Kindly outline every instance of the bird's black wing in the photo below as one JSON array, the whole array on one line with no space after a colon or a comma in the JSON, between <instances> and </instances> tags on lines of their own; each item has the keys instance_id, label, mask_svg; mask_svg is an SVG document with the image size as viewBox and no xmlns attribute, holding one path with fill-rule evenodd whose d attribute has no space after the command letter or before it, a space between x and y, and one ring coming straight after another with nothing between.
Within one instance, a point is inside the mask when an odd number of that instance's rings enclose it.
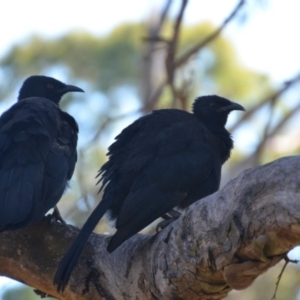
<instances>
[{"instance_id":1,"label":"bird's black wing","mask_svg":"<svg viewBox=\"0 0 300 300\"><path fill-rule=\"evenodd\" d=\"M70 157L67 153L70 147L66 147L64 139L64 132L58 129L58 122L65 123L60 118L59 110L58 106L46 99L40 98L30 98L19 102L13 106L0 117L0 192L1 196L0 223L0 231L19 229L25 227L30 223L38 220L43 217L45 213L57 203L62 194L70 174L70 169L74 168L70 162Z\"/></svg>"},{"instance_id":2,"label":"bird's black wing","mask_svg":"<svg viewBox=\"0 0 300 300\"><path fill-rule=\"evenodd\" d=\"M109 160L100 170L99 175L102 175L103 187L111 179L115 172L119 175L119 172L136 173L140 171L152 158L154 154L154 149L157 142L157 136L163 131L171 126L175 123L181 122L185 119L189 120L190 118L194 118L191 114L181 110L173 109L161 109L153 112L140 118L127 127L115 138L116 140L109 148L108 154Z\"/></svg>"},{"instance_id":3,"label":"bird's black wing","mask_svg":"<svg viewBox=\"0 0 300 300\"><path fill-rule=\"evenodd\" d=\"M50 140L49 133L46 128L42 126L43 120L39 119L34 110L24 102L19 102L1 116L0 121L0 192L1 198L0 221L0 231L8 229L16 229L21 228L29 224L31 217L35 215L37 210L39 201L44 198L46 191L44 188L45 182L44 174L46 157L49 150Z\"/></svg>"},{"instance_id":4,"label":"bird's black wing","mask_svg":"<svg viewBox=\"0 0 300 300\"><path fill-rule=\"evenodd\" d=\"M61 126L60 127L60 131L58 137L59 143L60 141L63 145L67 145L66 149L65 149L64 153L68 161L68 168L67 179L70 180L74 172L75 167L77 160L77 151L78 131L79 131L77 122L75 120L72 116L66 113L61 111L61 117L63 121Z\"/></svg>"},{"instance_id":5,"label":"bird's black wing","mask_svg":"<svg viewBox=\"0 0 300 300\"><path fill-rule=\"evenodd\" d=\"M78 127L76 121L71 116L64 112L59 111L59 118L56 119L57 131L51 142L49 151L46 160L46 174L48 194L47 195L47 206L50 206L48 210L56 205L56 204L61 197L67 184L67 181L71 179L74 171L77 159L77 155L76 146L77 148Z\"/></svg>"},{"instance_id":6,"label":"bird's black wing","mask_svg":"<svg viewBox=\"0 0 300 300\"><path fill-rule=\"evenodd\" d=\"M127 239L148 225L156 219L176 206L178 206L192 188L197 184L201 185L210 175L214 167L214 154L208 142L205 137L205 130L194 119L176 123L162 130L155 139L154 144L154 155L152 159L143 169L132 185L129 193L124 201L116 222L116 227L118 230L112 238L108 247L108 251L112 251Z\"/></svg>"},{"instance_id":7,"label":"bird's black wing","mask_svg":"<svg viewBox=\"0 0 300 300\"><path fill-rule=\"evenodd\" d=\"M108 153L109 159L102 167L99 174L101 176L102 186L100 190L105 187L105 190L102 201L110 201L111 205L109 210L111 218L115 219L119 214L120 207L130 191L131 187L140 175L142 171L148 164L154 160L158 148L162 145L164 149L169 149L167 143L176 144L176 138L172 140L172 136L168 141L164 139L163 132L168 133L174 124L180 123L194 119L193 115L185 111L173 109L157 110L148 115L143 116L127 127L116 137L116 141L109 147Z\"/></svg>"}]
</instances>

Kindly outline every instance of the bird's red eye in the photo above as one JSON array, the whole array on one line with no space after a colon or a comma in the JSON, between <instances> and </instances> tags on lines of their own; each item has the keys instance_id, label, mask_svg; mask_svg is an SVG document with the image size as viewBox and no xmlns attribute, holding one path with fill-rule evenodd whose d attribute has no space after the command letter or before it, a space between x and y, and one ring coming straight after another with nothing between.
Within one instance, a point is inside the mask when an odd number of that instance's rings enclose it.
<instances>
[{"instance_id":1,"label":"bird's red eye","mask_svg":"<svg viewBox=\"0 0 300 300\"><path fill-rule=\"evenodd\" d=\"M47 88L49 89L53 89L54 85L53 87L53 84L47 84Z\"/></svg>"}]
</instances>

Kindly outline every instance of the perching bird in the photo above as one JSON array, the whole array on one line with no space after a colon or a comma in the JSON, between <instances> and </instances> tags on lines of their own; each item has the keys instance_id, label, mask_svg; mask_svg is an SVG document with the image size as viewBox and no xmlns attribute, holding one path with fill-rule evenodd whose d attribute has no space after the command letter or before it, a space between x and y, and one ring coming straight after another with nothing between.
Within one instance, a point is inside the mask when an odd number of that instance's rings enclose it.
<instances>
[{"instance_id":1,"label":"perching bird","mask_svg":"<svg viewBox=\"0 0 300 300\"><path fill-rule=\"evenodd\" d=\"M126 128L116 137L116 141L109 147L109 160L102 167L99 173L104 191L103 199L93 212L64 256L58 268L54 281L60 291L64 290L74 266L89 236L98 222L107 211L112 219L116 219L116 227L117 231L108 244L107 251L112 252L124 242L156 219L170 211L175 207L185 208L194 202L218 190L220 182L222 164L229 158L233 143L230 135L225 127L229 113L234 110L245 110L242 106L238 104L217 96L204 96L196 99L193 105L193 113L175 109L165 109L155 111L148 115L142 117Z\"/></svg>"},{"instance_id":2,"label":"perching bird","mask_svg":"<svg viewBox=\"0 0 300 300\"><path fill-rule=\"evenodd\" d=\"M71 92L83 92L83 90L75 86L65 84L53 78L44 76L31 76L25 80L19 92L18 102L0 116L0 221L0 231L21 229L41 219L60 199L73 173L77 158L76 146L77 142L78 127L74 118L59 108L59 102L64 94Z\"/></svg>"}]
</instances>

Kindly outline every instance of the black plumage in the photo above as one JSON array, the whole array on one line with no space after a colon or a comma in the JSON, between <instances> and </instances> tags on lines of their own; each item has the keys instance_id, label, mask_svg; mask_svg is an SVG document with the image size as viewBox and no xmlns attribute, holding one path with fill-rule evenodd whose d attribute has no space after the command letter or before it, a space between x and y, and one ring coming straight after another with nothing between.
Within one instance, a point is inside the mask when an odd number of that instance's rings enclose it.
<instances>
[{"instance_id":1,"label":"black plumage","mask_svg":"<svg viewBox=\"0 0 300 300\"><path fill-rule=\"evenodd\" d=\"M83 90L75 86L65 84L53 78L44 76L31 76L25 80L19 92L18 102L0 116L0 231L21 229L33 222L40 220L50 209L54 207L61 197L66 187L67 183L71 178L74 170L77 158L76 148L77 142L78 127L74 118L59 108L59 101L64 94L70 92L83 92Z\"/></svg>"},{"instance_id":2,"label":"black plumage","mask_svg":"<svg viewBox=\"0 0 300 300\"><path fill-rule=\"evenodd\" d=\"M205 96L197 98L193 105L193 113L174 109L157 110L148 115L142 117L126 128L116 137L116 141L109 147L109 159L102 167L99 173L100 179L104 193L102 200L93 212L66 253L58 268L54 281L58 286L58 290L63 290L68 281L71 272L90 234L107 210L112 219L116 219L116 227L117 231L108 244L107 251L112 252L125 241L155 220L175 207L184 208L196 201L218 190L220 182L222 165L229 157L234 144L225 126L229 113L234 110L244 110L243 106L217 96Z\"/></svg>"}]
</instances>

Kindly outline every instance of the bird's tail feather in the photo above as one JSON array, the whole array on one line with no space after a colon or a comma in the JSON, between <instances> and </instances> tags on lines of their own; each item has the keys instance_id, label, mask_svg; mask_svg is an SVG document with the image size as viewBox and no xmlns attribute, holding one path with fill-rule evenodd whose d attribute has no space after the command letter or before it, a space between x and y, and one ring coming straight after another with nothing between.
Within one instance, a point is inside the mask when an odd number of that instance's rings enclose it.
<instances>
[{"instance_id":1,"label":"bird's tail feather","mask_svg":"<svg viewBox=\"0 0 300 300\"><path fill-rule=\"evenodd\" d=\"M80 255L84 248L85 244L93 230L99 221L110 207L110 202L103 199L98 205L92 213L69 248L65 254L58 267L54 280L54 285L57 285L57 289L59 292L64 290L69 280L71 273L77 262Z\"/></svg>"}]
</instances>

